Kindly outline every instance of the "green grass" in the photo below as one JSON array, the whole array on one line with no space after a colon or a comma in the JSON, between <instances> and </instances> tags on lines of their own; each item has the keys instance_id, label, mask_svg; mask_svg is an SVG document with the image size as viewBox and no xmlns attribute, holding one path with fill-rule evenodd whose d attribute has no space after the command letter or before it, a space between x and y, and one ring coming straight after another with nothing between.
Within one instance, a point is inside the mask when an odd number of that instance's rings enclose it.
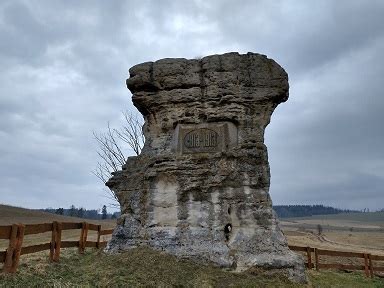
<instances>
[{"instance_id":1,"label":"green grass","mask_svg":"<svg viewBox=\"0 0 384 288\"><path fill-rule=\"evenodd\" d=\"M334 288L349 287L353 288L366 287L384 287L384 279L376 277L373 279L365 277L362 272L357 272L349 273L333 271L327 271L312 271L309 273L310 277L313 287L325 287Z\"/></svg>"},{"instance_id":2,"label":"green grass","mask_svg":"<svg viewBox=\"0 0 384 288\"><path fill-rule=\"evenodd\" d=\"M259 275L248 273L235 273L218 268L196 264L190 261L177 259L176 257L144 248L140 248L116 255L106 255L100 251L89 250L83 255L79 255L76 250L70 249L63 250L60 263L50 264L47 258L47 253L38 253L27 256L22 256L19 271L14 275L0 275L0 287L144 287L271 287L384 287L384 281L378 278L368 279L361 273L318 272L314 271L309 272L310 285L300 285L292 283L284 278Z\"/></svg>"},{"instance_id":3,"label":"green grass","mask_svg":"<svg viewBox=\"0 0 384 288\"><path fill-rule=\"evenodd\" d=\"M132 250L122 254L110 256L98 251L88 252L83 255L78 255L76 250L66 250L59 264L47 265L47 260L45 256L37 258L33 257L21 265L18 273L13 276L2 276L0 283L6 287L20 286L37 287L47 286L66 287L78 286L83 287L128 287L146 286L157 287L181 286L196 287L228 286L241 287L254 287L256 283L263 286L274 287L297 287L286 279L273 278L247 274L237 274L213 267L199 265L190 261L178 259L172 256L147 249L141 248Z\"/></svg>"}]
</instances>

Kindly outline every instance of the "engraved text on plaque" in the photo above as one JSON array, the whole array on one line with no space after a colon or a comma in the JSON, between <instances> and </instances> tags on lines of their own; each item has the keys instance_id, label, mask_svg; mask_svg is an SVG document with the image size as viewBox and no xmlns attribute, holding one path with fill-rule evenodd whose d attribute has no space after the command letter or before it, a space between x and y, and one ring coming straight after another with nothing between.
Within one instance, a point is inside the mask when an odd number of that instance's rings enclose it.
<instances>
[{"instance_id":1,"label":"engraved text on plaque","mask_svg":"<svg viewBox=\"0 0 384 288\"><path fill-rule=\"evenodd\" d=\"M198 149L196 150L207 148L212 148L217 147L218 143L218 133L210 129L202 128L200 129L196 129L191 131L185 135L184 140L184 146L190 149Z\"/></svg>"}]
</instances>

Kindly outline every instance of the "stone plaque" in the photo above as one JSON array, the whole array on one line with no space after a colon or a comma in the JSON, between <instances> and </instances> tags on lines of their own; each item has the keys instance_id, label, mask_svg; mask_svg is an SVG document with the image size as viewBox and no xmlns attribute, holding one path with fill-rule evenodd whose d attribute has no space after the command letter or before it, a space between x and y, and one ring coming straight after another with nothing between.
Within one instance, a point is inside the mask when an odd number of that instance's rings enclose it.
<instances>
[{"instance_id":1,"label":"stone plaque","mask_svg":"<svg viewBox=\"0 0 384 288\"><path fill-rule=\"evenodd\" d=\"M185 135L183 145L188 149L199 151L201 151L213 149L217 148L218 144L218 135L214 130L203 128L199 129L196 129L189 132Z\"/></svg>"},{"instance_id":2,"label":"stone plaque","mask_svg":"<svg viewBox=\"0 0 384 288\"><path fill-rule=\"evenodd\" d=\"M237 128L233 123L227 122L213 122L215 123L195 124L179 124L176 128L174 138L176 149L179 154L204 153L208 153L221 152L237 144Z\"/></svg>"}]
</instances>

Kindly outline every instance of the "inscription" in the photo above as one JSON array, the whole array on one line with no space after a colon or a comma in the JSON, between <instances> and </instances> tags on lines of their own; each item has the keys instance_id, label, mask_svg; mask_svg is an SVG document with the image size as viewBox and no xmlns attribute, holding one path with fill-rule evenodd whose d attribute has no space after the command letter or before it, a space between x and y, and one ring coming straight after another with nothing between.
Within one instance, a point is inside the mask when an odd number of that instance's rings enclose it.
<instances>
[{"instance_id":1,"label":"inscription","mask_svg":"<svg viewBox=\"0 0 384 288\"><path fill-rule=\"evenodd\" d=\"M199 129L193 130L186 134L184 138L184 146L187 148L192 149L196 149L198 150L206 148L216 148L218 145L218 134L214 131L210 129L204 128Z\"/></svg>"},{"instance_id":2,"label":"inscription","mask_svg":"<svg viewBox=\"0 0 384 288\"><path fill-rule=\"evenodd\" d=\"M237 145L237 128L232 122L210 122L212 123L190 124L178 124L175 129L172 141L173 149L178 155L187 154L212 153L223 152Z\"/></svg>"}]
</instances>

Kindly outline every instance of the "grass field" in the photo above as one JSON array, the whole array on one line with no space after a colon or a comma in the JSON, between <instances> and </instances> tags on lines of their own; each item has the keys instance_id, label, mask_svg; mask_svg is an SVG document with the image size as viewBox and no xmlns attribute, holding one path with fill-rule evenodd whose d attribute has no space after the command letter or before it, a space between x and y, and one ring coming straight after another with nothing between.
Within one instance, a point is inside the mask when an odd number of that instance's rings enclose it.
<instances>
[{"instance_id":1,"label":"grass field","mask_svg":"<svg viewBox=\"0 0 384 288\"><path fill-rule=\"evenodd\" d=\"M289 244L300 246L307 246L333 250L350 251L365 252L380 255L384 255L384 212L373 212L369 213L347 213L331 215L321 215L309 217L282 219L281 226L287 237ZM318 224L322 227L321 238L318 234Z\"/></svg>"},{"instance_id":2,"label":"grass field","mask_svg":"<svg viewBox=\"0 0 384 288\"><path fill-rule=\"evenodd\" d=\"M140 248L116 255L107 255L97 250L89 250L83 255L79 255L76 250L68 249L63 251L60 263L54 264L49 264L46 254L38 253L22 259L19 271L14 275L0 275L0 287L139 287L384 287L384 280L379 278L371 279L364 277L362 273L341 273L326 271L317 272L313 271L308 273L310 281L308 285L301 285L292 283L285 278L259 275L248 273L234 273L210 266L199 265L190 261L177 259L173 256L143 248Z\"/></svg>"},{"instance_id":3,"label":"grass field","mask_svg":"<svg viewBox=\"0 0 384 288\"><path fill-rule=\"evenodd\" d=\"M68 222L81 222L85 221L90 223L101 224L107 229L111 227L111 225L115 225L115 220L92 220L74 217L72 217L43 212L36 210L32 210L23 208L0 204L0 225L7 225L20 223L27 224L33 224L46 223L55 221Z\"/></svg>"},{"instance_id":4,"label":"grass field","mask_svg":"<svg viewBox=\"0 0 384 288\"><path fill-rule=\"evenodd\" d=\"M365 213L345 213L326 215L318 215L309 217L297 218L288 218L288 220L292 220L296 221L300 219L306 221L311 219L319 222L326 221L340 221L339 224L344 225L349 222L352 223L359 224L359 223L364 225L367 223L375 224L376 226L384 228L384 212L369 212Z\"/></svg>"},{"instance_id":5,"label":"grass field","mask_svg":"<svg viewBox=\"0 0 384 288\"><path fill-rule=\"evenodd\" d=\"M18 273L14 275L0 275L0 287L53 287L134 286L159 286L163 287L176 286L203 287L384 287L384 280L379 278L369 279L365 278L362 272L346 273L331 271L308 271L310 285L304 286L290 283L287 279L257 275L246 273L237 274L217 268L199 265L185 260L180 260L168 255L142 248L133 250L122 254L109 256L99 251L88 248L85 255L78 255L76 249L63 249L60 263L50 264L48 260L48 251L22 256ZM384 255L384 240L383 223L384 213L358 215L331 215L303 218L294 218L282 221L282 226L290 245L318 247L323 249L366 252L378 255ZM83 222L85 219L57 215L31 210L0 205L0 225L8 225L14 223L34 224L56 221L69 222ZM50 241L51 233L46 233L35 235L27 235L24 240L24 246ZM80 230L63 231L63 240L79 240ZM115 226L115 221L85 221L97 224L102 224L105 230ZM316 227L319 223L324 227L321 237L317 234ZM0 240L0 250L4 250L8 244L8 240ZM96 233L90 231L89 240L95 240Z\"/></svg>"},{"instance_id":6,"label":"grass field","mask_svg":"<svg viewBox=\"0 0 384 288\"><path fill-rule=\"evenodd\" d=\"M318 247L319 248L349 251L354 251L367 252L380 255L384 255L384 212L373 212L369 213L347 213L331 215L311 216L313 217L283 219L281 225L290 245ZM85 221L97 224L102 224L104 230L112 228L116 225L114 220L89 220L73 217L69 217L9 206L0 204L0 225L7 225L15 223L31 224L36 223L43 223L55 221L70 222L81 222ZM50 232L45 234L29 235L25 237L25 244L49 242L50 236ZM70 230L68 231L63 231L63 239L68 240L78 240L80 235L80 230ZM317 236L317 225L321 225L323 229L322 237ZM6 247L8 241L0 240L0 249ZM89 236L93 241L97 233L90 231ZM104 237L104 241L109 239Z\"/></svg>"},{"instance_id":7,"label":"grass field","mask_svg":"<svg viewBox=\"0 0 384 288\"><path fill-rule=\"evenodd\" d=\"M75 222L79 223L85 221L89 223L100 224L102 225L102 229L110 229L116 226L116 220L92 220L53 214L39 211L4 205L0 205L0 225L7 225L19 223L25 224L29 224L50 223L54 221L67 222ZM41 233L43 234L28 235L24 237L23 246L35 244L40 244L50 242L51 238L51 232ZM79 240L81 231L79 230L67 230L62 232L62 240ZM97 237L97 231L89 231L88 236L88 240L95 241ZM8 246L8 240L4 240L0 239L0 251L5 250ZM106 241L110 239L111 235L102 236L101 241Z\"/></svg>"}]
</instances>

